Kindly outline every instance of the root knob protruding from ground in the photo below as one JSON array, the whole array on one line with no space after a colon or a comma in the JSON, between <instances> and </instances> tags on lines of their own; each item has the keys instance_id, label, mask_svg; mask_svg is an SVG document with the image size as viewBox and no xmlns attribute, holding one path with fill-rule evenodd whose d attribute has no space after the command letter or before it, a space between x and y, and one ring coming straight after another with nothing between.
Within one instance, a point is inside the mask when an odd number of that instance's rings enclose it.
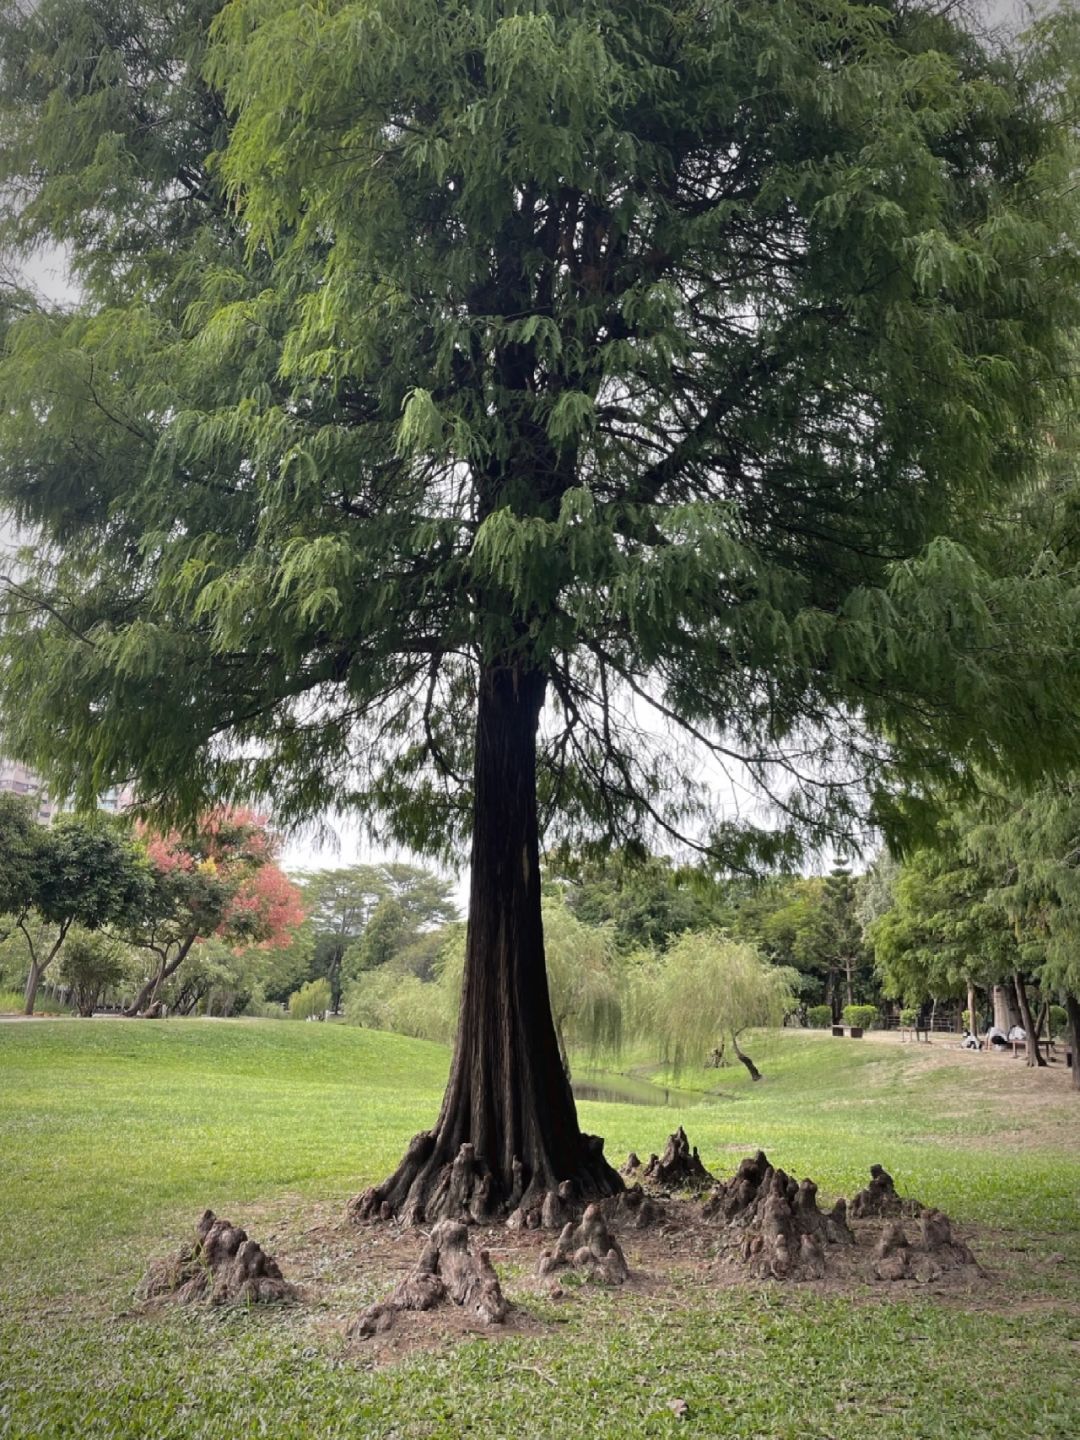
<instances>
[{"instance_id":1,"label":"root knob protruding from ground","mask_svg":"<svg viewBox=\"0 0 1080 1440\"><path fill-rule=\"evenodd\" d=\"M459 1221L443 1220L435 1225L414 1269L399 1282L388 1298L367 1308L350 1327L349 1336L362 1338L387 1331L401 1311L425 1311L447 1300L470 1311L479 1322L488 1325L504 1323L509 1307L502 1293L497 1274L485 1249L473 1254L469 1248L467 1227Z\"/></svg>"},{"instance_id":2,"label":"root knob protruding from ground","mask_svg":"<svg viewBox=\"0 0 1080 1440\"><path fill-rule=\"evenodd\" d=\"M902 1197L896 1191L893 1178L879 1163L870 1166L870 1184L854 1196L851 1203L851 1216L856 1219L908 1217L917 1218L924 1208L918 1200Z\"/></svg>"},{"instance_id":3,"label":"root knob protruding from ground","mask_svg":"<svg viewBox=\"0 0 1080 1440\"><path fill-rule=\"evenodd\" d=\"M171 1297L183 1305L203 1301L215 1305L234 1303L271 1303L295 1298L297 1291L284 1278L276 1262L240 1227L218 1218L208 1208L197 1224L195 1243L184 1247L173 1257L151 1262L136 1291L136 1297L141 1300Z\"/></svg>"},{"instance_id":4,"label":"root knob protruding from ground","mask_svg":"<svg viewBox=\"0 0 1080 1440\"><path fill-rule=\"evenodd\" d=\"M566 1267L584 1272L587 1278L605 1284L620 1285L630 1276L622 1249L608 1228L602 1208L596 1203L587 1207L579 1224L566 1223L553 1250L542 1251L537 1272L543 1277Z\"/></svg>"},{"instance_id":5,"label":"root knob protruding from ground","mask_svg":"<svg viewBox=\"0 0 1080 1440\"><path fill-rule=\"evenodd\" d=\"M885 1226L874 1252L873 1272L876 1279L889 1282L911 1279L930 1284L945 1272L977 1264L970 1249L952 1236L950 1218L939 1210L924 1209L919 1217L919 1239L913 1244L909 1241L899 1220L892 1220Z\"/></svg>"},{"instance_id":6,"label":"root knob protruding from ground","mask_svg":"<svg viewBox=\"0 0 1080 1440\"><path fill-rule=\"evenodd\" d=\"M652 1154L647 1165L642 1170L636 1156L632 1152L620 1173L664 1191L698 1191L716 1184L716 1178L702 1165L697 1147L691 1147L684 1129L680 1127L669 1136L662 1155ZM632 1161L637 1161L637 1165L632 1167Z\"/></svg>"}]
</instances>

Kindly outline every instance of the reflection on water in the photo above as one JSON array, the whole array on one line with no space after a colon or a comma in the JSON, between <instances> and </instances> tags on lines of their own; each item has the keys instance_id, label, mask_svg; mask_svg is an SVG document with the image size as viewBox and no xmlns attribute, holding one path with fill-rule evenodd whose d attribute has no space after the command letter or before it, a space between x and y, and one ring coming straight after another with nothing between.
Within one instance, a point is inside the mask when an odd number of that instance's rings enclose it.
<instances>
[{"instance_id":1,"label":"reflection on water","mask_svg":"<svg viewBox=\"0 0 1080 1440\"><path fill-rule=\"evenodd\" d=\"M576 1099L661 1107L687 1106L699 1104L707 1097L698 1092L685 1091L659 1086L647 1081L616 1075L599 1075L591 1074L585 1079L572 1079L572 1090Z\"/></svg>"}]
</instances>

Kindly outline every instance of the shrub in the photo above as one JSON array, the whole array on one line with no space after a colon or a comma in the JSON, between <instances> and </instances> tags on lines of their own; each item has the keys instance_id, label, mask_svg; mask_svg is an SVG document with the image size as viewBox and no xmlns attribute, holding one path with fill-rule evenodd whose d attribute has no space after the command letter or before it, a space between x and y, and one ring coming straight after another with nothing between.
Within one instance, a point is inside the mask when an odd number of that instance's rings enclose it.
<instances>
[{"instance_id":1,"label":"shrub","mask_svg":"<svg viewBox=\"0 0 1080 1440\"><path fill-rule=\"evenodd\" d=\"M98 932L73 929L62 954L58 978L70 988L71 999L81 1017L89 1018L107 990L121 985L127 977L124 948L116 941Z\"/></svg>"},{"instance_id":2,"label":"shrub","mask_svg":"<svg viewBox=\"0 0 1080 1440\"><path fill-rule=\"evenodd\" d=\"M915 1007L908 1007L902 1009L900 1013L900 1022L902 1026L909 1028L916 1026L919 1015L919 1010Z\"/></svg>"},{"instance_id":3,"label":"shrub","mask_svg":"<svg viewBox=\"0 0 1080 1440\"><path fill-rule=\"evenodd\" d=\"M832 1023L832 1011L829 1005L818 1005L807 1008L807 1024L813 1028L829 1028Z\"/></svg>"},{"instance_id":4,"label":"shrub","mask_svg":"<svg viewBox=\"0 0 1080 1440\"><path fill-rule=\"evenodd\" d=\"M1049 1006L1048 1018L1049 1034L1053 1037L1063 1036L1068 1029L1068 1015L1064 1006L1054 1004Z\"/></svg>"},{"instance_id":5,"label":"shrub","mask_svg":"<svg viewBox=\"0 0 1080 1440\"><path fill-rule=\"evenodd\" d=\"M328 980L324 977L309 982L303 986L290 997L289 1006L290 1016L295 1019L306 1019L314 1017L323 1020L332 1003L331 987Z\"/></svg>"},{"instance_id":6,"label":"shrub","mask_svg":"<svg viewBox=\"0 0 1080 1440\"><path fill-rule=\"evenodd\" d=\"M861 1028L868 1028L875 1024L878 1019L878 1011L875 1005L846 1005L842 1013L844 1023L850 1027Z\"/></svg>"}]
</instances>

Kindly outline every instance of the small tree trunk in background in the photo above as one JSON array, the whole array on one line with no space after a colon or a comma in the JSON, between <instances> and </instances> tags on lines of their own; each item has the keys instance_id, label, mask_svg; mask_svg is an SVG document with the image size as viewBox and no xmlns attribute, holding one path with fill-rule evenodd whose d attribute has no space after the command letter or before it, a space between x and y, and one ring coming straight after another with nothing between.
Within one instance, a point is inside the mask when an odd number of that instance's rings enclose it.
<instances>
[{"instance_id":1,"label":"small tree trunk in background","mask_svg":"<svg viewBox=\"0 0 1080 1440\"><path fill-rule=\"evenodd\" d=\"M36 960L32 959L24 993L24 1015L28 1016L33 1015L42 973L42 968Z\"/></svg>"},{"instance_id":2,"label":"small tree trunk in background","mask_svg":"<svg viewBox=\"0 0 1080 1440\"><path fill-rule=\"evenodd\" d=\"M143 985L133 1000L123 1013L129 1017L137 1016L139 1012L145 1009L150 996L157 986L166 961L161 960L157 971Z\"/></svg>"},{"instance_id":3,"label":"small tree trunk in background","mask_svg":"<svg viewBox=\"0 0 1080 1440\"><path fill-rule=\"evenodd\" d=\"M1017 1002L1020 1010L1021 1019L1026 1035L1026 1062L1029 1067L1045 1066L1047 1062L1038 1045L1037 1032L1033 1023L1024 980L1020 972L1016 971L1013 976Z\"/></svg>"},{"instance_id":4,"label":"small tree trunk in background","mask_svg":"<svg viewBox=\"0 0 1080 1440\"><path fill-rule=\"evenodd\" d=\"M183 941L176 956L169 962L163 956L156 973L144 984L131 1004L123 1013L130 1018L134 1017L148 1009L156 1002L161 987L177 970L193 946L196 936L191 935Z\"/></svg>"},{"instance_id":5,"label":"small tree trunk in background","mask_svg":"<svg viewBox=\"0 0 1080 1440\"><path fill-rule=\"evenodd\" d=\"M1073 1089L1080 1093L1080 997L1073 993L1066 992L1064 998L1069 1027L1069 1038L1068 1042L1072 1058L1071 1076Z\"/></svg>"},{"instance_id":6,"label":"small tree trunk in background","mask_svg":"<svg viewBox=\"0 0 1080 1440\"><path fill-rule=\"evenodd\" d=\"M1041 1037L1045 1029L1049 1039L1049 1000L1044 998L1042 1002L1038 1013L1035 1020L1035 1034L1037 1038Z\"/></svg>"},{"instance_id":7,"label":"small tree trunk in background","mask_svg":"<svg viewBox=\"0 0 1080 1440\"><path fill-rule=\"evenodd\" d=\"M976 1007L977 1003L976 988L970 981L967 986L967 1004L969 1019L969 1028L971 1033L977 1037L979 1033L979 1025Z\"/></svg>"},{"instance_id":8,"label":"small tree trunk in background","mask_svg":"<svg viewBox=\"0 0 1080 1440\"><path fill-rule=\"evenodd\" d=\"M849 1005L854 1005L853 984L853 964L852 957L848 956L845 960L846 1003Z\"/></svg>"},{"instance_id":9,"label":"small tree trunk in background","mask_svg":"<svg viewBox=\"0 0 1080 1440\"><path fill-rule=\"evenodd\" d=\"M732 1042L737 1057L743 1065L747 1068L753 1082L761 1080L761 1074L750 1057L741 1050L738 1044L737 1035L732 1033Z\"/></svg>"},{"instance_id":10,"label":"small tree trunk in background","mask_svg":"<svg viewBox=\"0 0 1080 1440\"><path fill-rule=\"evenodd\" d=\"M25 926L20 922L19 928L23 930L31 958L31 964L24 994L24 1014L28 1016L33 1014L41 978L59 951L64 941L70 922L62 924L57 938L46 956L39 961Z\"/></svg>"}]
</instances>

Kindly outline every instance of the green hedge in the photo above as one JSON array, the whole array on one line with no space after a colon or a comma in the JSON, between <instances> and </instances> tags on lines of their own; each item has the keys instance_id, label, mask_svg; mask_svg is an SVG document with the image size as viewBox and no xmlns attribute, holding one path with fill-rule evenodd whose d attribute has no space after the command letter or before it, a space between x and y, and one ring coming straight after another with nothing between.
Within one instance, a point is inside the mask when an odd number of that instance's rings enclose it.
<instances>
[{"instance_id":1,"label":"green hedge","mask_svg":"<svg viewBox=\"0 0 1080 1440\"><path fill-rule=\"evenodd\" d=\"M876 1006L870 1005L849 1005L844 1007L842 1014L844 1023L850 1027L869 1028L878 1021L878 1011Z\"/></svg>"}]
</instances>

